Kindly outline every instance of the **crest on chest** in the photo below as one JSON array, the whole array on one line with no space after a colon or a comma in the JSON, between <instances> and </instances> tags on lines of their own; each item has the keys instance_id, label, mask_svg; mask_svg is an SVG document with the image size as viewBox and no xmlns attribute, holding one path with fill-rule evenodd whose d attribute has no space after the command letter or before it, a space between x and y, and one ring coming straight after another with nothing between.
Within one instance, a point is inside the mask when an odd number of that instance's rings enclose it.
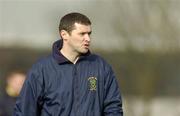
<instances>
[{"instance_id":1,"label":"crest on chest","mask_svg":"<svg viewBox=\"0 0 180 116\"><path fill-rule=\"evenodd\" d=\"M90 77L88 78L89 90L92 91L96 91L97 87L97 78L95 77Z\"/></svg>"}]
</instances>

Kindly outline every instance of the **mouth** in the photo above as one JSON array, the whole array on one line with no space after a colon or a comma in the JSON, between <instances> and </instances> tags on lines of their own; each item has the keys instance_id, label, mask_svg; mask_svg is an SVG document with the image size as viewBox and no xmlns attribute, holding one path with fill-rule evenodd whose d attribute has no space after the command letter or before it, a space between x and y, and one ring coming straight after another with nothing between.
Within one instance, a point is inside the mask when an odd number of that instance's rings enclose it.
<instances>
[{"instance_id":1,"label":"mouth","mask_svg":"<svg viewBox=\"0 0 180 116\"><path fill-rule=\"evenodd\" d=\"M89 48L90 44L84 44L85 48Z\"/></svg>"}]
</instances>

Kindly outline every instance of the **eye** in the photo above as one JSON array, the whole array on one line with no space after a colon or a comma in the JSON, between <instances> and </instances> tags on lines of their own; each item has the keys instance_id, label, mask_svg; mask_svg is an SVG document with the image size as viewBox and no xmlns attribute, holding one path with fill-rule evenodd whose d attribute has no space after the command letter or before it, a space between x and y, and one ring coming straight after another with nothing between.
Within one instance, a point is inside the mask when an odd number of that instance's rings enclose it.
<instances>
[{"instance_id":1,"label":"eye","mask_svg":"<svg viewBox=\"0 0 180 116\"><path fill-rule=\"evenodd\" d=\"M86 34L83 32L79 34L82 36L84 36Z\"/></svg>"},{"instance_id":2,"label":"eye","mask_svg":"<svg viewBox=\"0 0 180 116\"><path fill-rule=\"evenodd\" d=\"M82 32L84 33L81 33L81 35L85 35L87 33Z\"/></svg>"},{"instance_id":3,"label":"eye","mask_svg":"<svg viewBox=\"0 0 180 116\"><path fill-rule=\"evenodd\" d=\"M89 37L90 36L92 32L88 32Z\"/></svg>"}]
</instances>

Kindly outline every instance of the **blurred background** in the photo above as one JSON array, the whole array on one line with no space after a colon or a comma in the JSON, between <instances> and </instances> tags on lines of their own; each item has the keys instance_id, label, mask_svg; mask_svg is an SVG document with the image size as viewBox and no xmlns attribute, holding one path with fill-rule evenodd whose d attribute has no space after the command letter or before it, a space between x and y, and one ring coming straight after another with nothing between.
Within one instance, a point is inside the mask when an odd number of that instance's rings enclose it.
<instances>
[{"instance_id":1,"label":"blurred background","mask_svg":"<svg viewBox=\"0 0 180 116\"><path fill-rule=\"evenodd\" d=\"M92 42L91 51L102 55L113 67L119 82L123 99L124 116L180 116L180 60L180 17L179 13L180 9L180 1L176 0L0 0L0 96L4 96L7 84L6 79L8 74L14 71L21 70L21 72L26 73L35 62L40 58L46 56L50 53L53 42L59 39L58 28L60 18L67 13L72 12L78 12L83 13L91 19L93 32L92 35ZM0 116L2 111L0 110Z\"/></svg>"}]
</instances>

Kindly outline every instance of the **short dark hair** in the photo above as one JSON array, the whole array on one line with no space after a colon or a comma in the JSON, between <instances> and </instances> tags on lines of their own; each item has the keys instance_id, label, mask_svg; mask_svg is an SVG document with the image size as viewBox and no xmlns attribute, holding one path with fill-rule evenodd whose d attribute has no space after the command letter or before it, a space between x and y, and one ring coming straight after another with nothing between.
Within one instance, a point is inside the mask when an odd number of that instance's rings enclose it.
<instances>
[{"instance_id":1,"label":"short dark hair","mask_svg":"<svg viewBox=\"0 0 180 116\"><path fill-rule=\"evenodd\" d=\"M86 16L80 13L75 12L67 14L61 18L59 26L59 32L62 30L64 30L68 32L68 33L72 33L71 32L74 28L74 24L77 23L85 25L91 25L91 23L90 19Z\"/></svg>"}]
</instances>

